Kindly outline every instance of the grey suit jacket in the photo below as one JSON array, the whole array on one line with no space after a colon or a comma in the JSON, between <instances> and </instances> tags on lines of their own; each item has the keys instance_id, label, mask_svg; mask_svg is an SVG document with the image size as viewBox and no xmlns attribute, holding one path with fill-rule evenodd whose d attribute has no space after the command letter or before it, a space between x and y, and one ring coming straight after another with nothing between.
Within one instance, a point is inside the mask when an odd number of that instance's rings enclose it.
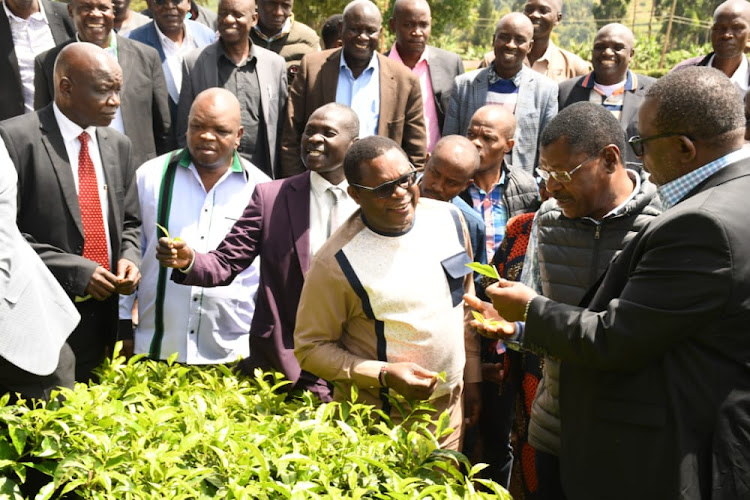
<instances>
[{"instance_id":1,"label":"grey suit jacket","mask_svg":"<svg viewBox=\"0 0 750 500\"><path fill-rule=\"evenodd\" d=\"M0 121L19 115L24 113L23 89L9 21L3 8L0 8L0 76L0 97ZM60 44L75 34L75 27L67 12L66 4L49 0L41 0L55 44Z\"/></svg>"},{"instance_id":2,"label":"grey suit jacket","mask_svg":"<svg viewBox=\"0 0 750 500\"><path fill-rule=\"evenodd\" d=\"M452 91L454 79L465 72L463 63L461 57L454 53L432 46L428 46L426 59L429 67L429 72L438 115L439 128L442 130L444 124L445 116L449 108L451 91Z\"/></svg>"},{"instance_id":3,"label":"grey suit jacket","mask_svg":"<svg viewBox=\"0 0 750 500\"><path fill-rule=\"evenodd\" d=\"M630 73L636 80L634 89L626 92L623 99L623 106L620 121L625 134L625 140L638 134L638 111L648 88L655 80L650 77L634 73ZM570 79L560 83L558 100L560 109L577 102L588 102L591 89L584 87L584 82L595 77L593 72L587 75ZM637 157L627 144L622 158L626 163L642 165L642 160Z\"/></svg>"},{"instance_id":4,"label":"grey suit jacket","mask_svg":"<svg viewBox=\"0 0 750 500\"><path fill-rule=\"evenodd\" d=\"M37 375L49 375L57 367L61 349L67 338L79 322L80 317L72 302L40 259L22 236L16 225L17 209L17 175L12 163L0 157L0 356L22 369Z\"/></svg>"},{"instance_id":5,"label":"grey suit jacket","mask_svg":"<svg viewBox=\"0 0 750 500\"><path fill-rule=\"evenodd\" d=\"M558 87L555 82L523 65L520 74L520 82L515 114L517 125L515 135L515 145L511 154L511 164L533 174L539 159L538 149L539 139L543 130L558 111ZM472 117L475 111L486 104L490 72L495 70L491 67L462 74L455 79L450 100L450 104L443 128L443 135L457 134L465 136Z\"/></svg>"},{"instance_id":6,"label":"grey suit jacket","mask_svg":"<svg viewBox=\"0 0 750 500\"><path fill-rule=\"evenodd\" d=\"M149 159L172 150L174 144L171 132L171 120L166 82L157 50L140 43L117 35L118 60L123 72L123 86L120 95L120 106L125 133L133 143L133 152L136 164L140 165ZM35 61L35 109L41 109L53 101L54 93L53 71L55 59L64 46L75 41L75 37L38 56Z\"/></svg>"},{"instance_id":7,"label":"grey suit jacket","mask_svg":"<svg viewBox=\"0 0 750 500\"><path fill-rule=\"evenodd\" d=\"M82 256L84 236L75 182L61 134L51 105L34 113L16 117L0 123L0 135L18 172L18 227L69 295L83 296L90 278L98 264ZM107 187L109 210L108 224L111 243L110 255L113 265L122 257L140 265L140 214L131 141L112 128L98 128L96 133ZM114 325L117 312L115 299L112 312Z\"/></svg>"},{"instance_id":8,"label":"grey suit jacket","mask_svg":"<svg viewBox=\"0 0 750 500\"><path fill-rule=\"evenodd\" d=\"M287 95L286 62L278 54L253 44L253 53L257 57L256 72L260 88L262 112L267 130L268 149L272 166L255 165L272 178L276 178L282 121L285 114ZM219 86L218 63L221 39L203 48L193 50L183 59L183 77L178 106L175 130L178 145L184 147L186 143L185 135L190 108L196 96L203 90Z\"/></svg>"}]
</instances>

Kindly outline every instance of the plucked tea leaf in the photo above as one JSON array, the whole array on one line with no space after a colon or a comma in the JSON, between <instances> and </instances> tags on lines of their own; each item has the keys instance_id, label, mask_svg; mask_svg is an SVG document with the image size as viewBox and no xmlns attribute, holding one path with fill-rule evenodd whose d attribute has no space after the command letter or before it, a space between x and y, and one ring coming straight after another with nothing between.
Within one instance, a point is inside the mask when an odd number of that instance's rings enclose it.
<instances>
[{"instance_id":1,"label":"plucked tea leaf","mask_svg":"<svg viewBox=\"0 0 750 500\"><path fill-rule=\"evenodd\" d=\"M488 264L484 264L473 262L465 265L477 273L488 277L497 280L501 279L496 269L494 266Z\"/></svg>"}]
</instances>

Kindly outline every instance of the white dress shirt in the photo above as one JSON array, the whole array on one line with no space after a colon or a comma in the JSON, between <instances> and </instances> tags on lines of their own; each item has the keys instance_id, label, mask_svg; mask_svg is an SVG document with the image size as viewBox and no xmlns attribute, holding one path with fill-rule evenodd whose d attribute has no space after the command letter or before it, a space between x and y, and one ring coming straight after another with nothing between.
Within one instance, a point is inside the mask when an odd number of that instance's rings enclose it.
<instances>
[{"instance_id":1,"label":"white dress shirt","mask_svg":"<svg viewBox=\"0 0 750 500\"><path fill-rule=\"evenodd\" d=\"M750 77L750 65L748 62L748 58L744 56L739 66L730 78L731 81L742 94L744 96L747 92L749 87L748 84ZM713 55L708 62L708 67L713 67L714 63L715 55Z\"/></svg>"},{"instance_id":2,"label":"white dress shirt","mask_svg":"<svg viewBox=\"0 0 750 500\"><path fill-rule=\"evenodd\" d=\"M255 263L241 273L227 286L208 288L180 285L167 278L165 290L163 315L164 331L159 357L165 359L175 352L179 353L177 361L190 364L211 364L231 362L249 355L249 332L259 280L260 261L256 259ZM180 237L197 252L205 253L217 247L243 212L251 197L257 183L269 181L268 177L250 163L236 155L233 165L217 183L207 192L188 154L184 154L176 170L168 222L170 237ZM155 329L156 288L160 266L155 256L157 239L163 235L156 225L163 170L168 155L162 155L143 164L137 171L137 180L142 216L142 279L137 291L139 323L135 333L135 353L149 353ZM120 318L130 318L133 300L132 296L120 298Z\"/></svg>"},{"instance_id":3,"label":"white dress shirt","mask_svg":"<svg viewBox=\"0 0 750 500\"><path fill-rule=\"evenodd\" d=\"M108 214L109 212L107 180L104 171L98 145L98 139L95 126L91 126L84 129L67 118L58 108L57 104L53 104L53 111L65 145L75 184L77 194L79 190L78 161L81 145L78 137L85 130L89 135L88 150L96 172L98 190L107 241L107 246L109 250L110 262L112 273L116 274L117 256L113 255L110 235L109 220Z\"/></svg>"},{"instance_id":4,"label":"white dress shirt","mask_svg":"<svg viewBox=\"0 0 750 500\"><path fill-rule=\"evenodd\" d=\"M182 80L182 64L185 54L198 47L191 32L187 23L183 23L183 31L184 35L182 43L175 42L161 32L157 24L153 23L165 56L162 66L166 79L168 93L174 102L178 103Z\"/></svg>"},{"instance_id":5,"label":"white dress shirt","mask_svg":"<svg viewBox=\"0 0 750 500\"><path fill-rule=\"evenodd\" d=\"M34 84L34 60L36 56L56 46L42 3L38 1L39 12L33 13L27 20L17 16L10 11L5 2L2 2L3 8L8 19L23 88L24 106L26 113L33 112ZM11 75L5 75L1 78L11 78Z\"/></svg>"},{"instance_id":6,"label":"white dress shirt","mask_svg":"<svg viewBox=\"0 0 750 500\"><path fill-rule=\"evenodd\" d=\"M319 174L315 172L311 172L310 177L311 184L310 203L310 248L311 258L319 250L328 238L327 234L330 214L333 206L333 200L327 191L333 185ZM340 209L339 213L343 213L342 222L358 208L357 203L348 195L347 190L348 184L345 180L336 186L343 191L343 196L339 198Z\"/></svg>"}]
</instances>

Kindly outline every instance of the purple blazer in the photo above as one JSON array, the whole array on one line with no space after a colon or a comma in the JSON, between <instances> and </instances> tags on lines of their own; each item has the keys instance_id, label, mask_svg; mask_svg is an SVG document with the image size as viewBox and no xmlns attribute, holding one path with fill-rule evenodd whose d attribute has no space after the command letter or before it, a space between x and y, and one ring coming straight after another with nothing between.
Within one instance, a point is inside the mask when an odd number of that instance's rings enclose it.
<instances>
[{"instance_id":1,"label":"purple blazer","mask_svg":"<svg viewBox=\"0 0 750 500\"><path fill-rule=\"evenodd\" d=\"M218 248L206 254L197 253L193 267L189 274L174 270L171 278L178 283L208 287L227 285L259 256L261 260L259 289L250 330L250 357L241 364L242 370L251 374L256 367L280 371L295 384L294 389L309 389L325 401L330 401L330 386L324 381L307 372L302 372L294 353L294 330L297 310L305 275L309 269L310 259L309 226L310 174L306 172L289 178L258 184L242 216L235 224Z\"/></svg>"}]
</instances>

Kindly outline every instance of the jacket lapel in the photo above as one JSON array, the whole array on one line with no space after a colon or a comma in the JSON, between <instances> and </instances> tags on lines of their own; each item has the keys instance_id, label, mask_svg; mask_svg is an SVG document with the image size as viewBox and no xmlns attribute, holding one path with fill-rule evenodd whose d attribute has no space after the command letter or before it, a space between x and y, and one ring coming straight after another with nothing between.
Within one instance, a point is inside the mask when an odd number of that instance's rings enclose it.
<instances>
[{"instance_id":1,"label":"jacket lapel","mask_svg":"<svg viewBox=\"0 0 750 500\"><path fill-rule=\"evenodd\" d=\"M115 221L122 220L119 204L112 202L117 197L109 195L110 190L116 190L119 185L117 177L119 173L113 160L118 157L115 147L106 128L97 127L97 139L101 161L105 178L105 183L107 187L107 204L109 208L109 218L108 222L111 238L114 242L114 235L120 234Z\"/></svg>"},{"instance_id":2,"label":"jacket lapel","mask_svg":"<svg viewBox=\"0 0 750 500\"><path fill-rule=\"evenodd\" d=\"M128 104L134 94L143 90L135 88L133 84L128 85L128 78L124 75L123 89L120 95L121 98L120 109L125 134L131 134L135 131L127 130L130 125L140 124L144 123L142 118L131 114L136 112L137 108ZM120 35L115 35L117 38L117 56L119 64L123 68L130 68L139 64L130 51L129 43L141 43L123 39ZM127 71L122 74L127 75Z\"/></svg>"},{"instance_id":3,"label":"jacket lapel","mask_svg":"<svg viewBox=\"0 0 750 500\"><path fill-rule=\"evenodd\" d=\"M681 202L689 198L698 193L732 180L739 177L750 175L750 159L744 159L731 164L723 168L707 179L695 188L684 197Z\"/></svg>"},{"instance_id":4,"label":"jacket lapel","mask_svg":"<svg viewBox=\"0 0 750 500\"><path fill-rule=\"evenodd\" d=\"M394 100L390 97L397 95L398 90L394 75L388 69L385 62L386 58L380 54L376 54L379 60L379 75L380 97L380 106L378 120L378 131L379 135L385 135L389 132L388 127L389 118L393 116L391 108L394 104Z\"/></svg>"},{"instance_id":5,"label":"jacket lapel","mask_svg":"<svg viewBox=\"0 0 750 500\"><path fill-rule=\"evenodd\" d=\"M77 192L75 186L75 181L62 136L54 116L52 105L50 105L39 112L42 143L46 149L72 219L83 238L83 229Z\"/></svg>"},{"instance_id":6,"label":"jacket lapel","mask_svg":"<svg viewBox=\"0 0 750 500\"><path fill-rule=\"evenodd\" d=\"M285 193L287 207L289 218L289 227L291 228L295 249L299 259L303 277L308 272L310 263L310 213L309 209L310 203L310 175L309 171L292 178L287 184L288 188Z\"/></svg>"},{"instance_id":7,"label":"jacket lapel","mask_svg":"<svg viewBox=\"0 0 750 500\"><path fill-rule=\"evenodd\" d=\"M320 75L323 98L321 102L335 102L339 71L339 63L341 55L341 49L340 49L333 52L328 58L321 68Z\"/></svg>"}]
</instances>

